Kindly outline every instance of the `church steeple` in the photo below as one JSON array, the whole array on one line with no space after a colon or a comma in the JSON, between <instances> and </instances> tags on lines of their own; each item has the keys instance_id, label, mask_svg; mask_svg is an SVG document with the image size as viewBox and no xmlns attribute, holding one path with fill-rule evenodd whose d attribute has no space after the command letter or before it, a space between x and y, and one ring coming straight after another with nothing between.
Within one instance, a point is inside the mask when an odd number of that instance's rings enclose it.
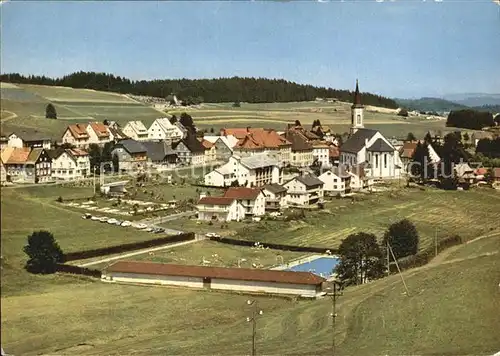
<instances>
[{"instance_id":1,"label":"church steeple","mask_svg":"<svg viewBox=\"0 0 500 356\"><path fill-rule=\"evenodd\" d=\"M364 115L364 108L361 103L361 96L359 91L359 87L358 80L356 80L356 87L354 95L353 104L351 107L351 124L350 135L354 134L359 129L365 128L363 123Z\"/></svg>"},{"instance_id":2,"label":"church steeple","mask_svg":"<svg viewBox=\"0 0 500 356\"><path fill-rule=\"evenodd\" d=\"M356 87L354 95L353 106L351 107L362 107L361 100L361 96L359 90L358 78L357 80L356 78Z\"/></svg>"}]
</instances>

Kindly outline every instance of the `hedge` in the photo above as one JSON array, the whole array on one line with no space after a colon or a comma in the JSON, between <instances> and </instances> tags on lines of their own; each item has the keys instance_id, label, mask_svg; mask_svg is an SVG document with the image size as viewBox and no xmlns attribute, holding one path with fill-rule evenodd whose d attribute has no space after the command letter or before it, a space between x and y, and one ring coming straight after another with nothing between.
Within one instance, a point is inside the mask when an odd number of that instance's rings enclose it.
<instances>
[{"instance_id":1,"label":"hedge","mask_svg":"<svg viewBox=\"0 0 500 356\"><path fill-rule=\"evenodd\" d=\"M399 268L402 270L419 267L424 265L431 261L436 255L435 247L432 246L414 255L403 258L398 260ZM439 241L437 251L439 253L444 250L453 246L458 245L463 243L462 238L458 235L453 235ZM390 268L392 272L397 272L397 269L394 263L391 263Z\"/></svg>"},{"instance_id":2,"label":"hedge","mask_svg":"<svg viewBox=\"0 0 500 356\"><path fill-rule=\"evenodd\" d=\"M132 251L176 242L186 241L195 239L195 233L185 233L183 234L163 237L155 239L119 245L96 249L73 252L64 254L64 262L90 258Z\"/></svg>"},{"instance_id":3,"label":"hedge","mask_svg":"<svg viewBox=\"0 0 500 356\"><path fill-rule=\"evenodd\" d=\"M269 243L259 243L259 245L265 248L287 251L302 252L308 252L326 254L328 250L333 254L337 253L337 249L320 247L298 246L288 245ZM255 246L256 242L252 241L244 240L240 240L222 237L210 237L210 240L231 245L251 247Z\"/></svg>"},{"instance_id":4,"label":"hedge","mask_svg":"<svg viewBox=\"0 0 500 356\"><path fill-rule=\"evenodd\" d=\"M95 269L91 269L83 267L76 266L63 264L57 264L56 267L56 271L59 272L74 274L83 275L99 278L101 277L101 271Z\"/></svg>"}]
</instances>

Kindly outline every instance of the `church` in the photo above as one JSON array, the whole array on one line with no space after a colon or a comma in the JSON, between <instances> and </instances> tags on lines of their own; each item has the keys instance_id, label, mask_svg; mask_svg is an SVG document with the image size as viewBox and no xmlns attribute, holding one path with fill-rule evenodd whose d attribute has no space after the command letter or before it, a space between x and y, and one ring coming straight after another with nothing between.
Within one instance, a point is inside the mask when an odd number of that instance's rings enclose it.
<instances>
[{"instance_id":1,"label":"church","mask_svg":"<svg viewBox=\"0 0 500 356\"><path fill-rule=\"evenodd\" d=\"M351 107L351 127L349 137L340 148L340 158L339 163L354 171L357 169L364 169L365 174L374 179L392 179L400 177L402 164L398 151L378 130L368 129L364 128L364 108L361 102L361 96L359 90L358 81L356 81L356 86L353 103Z\"/></svg>"}]
</instances>

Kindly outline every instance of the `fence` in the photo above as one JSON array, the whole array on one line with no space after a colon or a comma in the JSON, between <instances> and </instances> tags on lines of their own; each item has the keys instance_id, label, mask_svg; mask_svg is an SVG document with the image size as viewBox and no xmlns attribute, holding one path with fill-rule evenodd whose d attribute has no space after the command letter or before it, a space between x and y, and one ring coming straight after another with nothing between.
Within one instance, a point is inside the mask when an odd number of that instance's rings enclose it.
<instances>
[{"instance_id":1,"label":"fence","mask_svg":"<svg viewBox=\"0 0 500 356\"><path fill-rule=\"evenodd\" d=\"M102 248L73 252L68 253L64 255L64 260L65 262L90 258L97 257L126 252L162 245L170 243L192 240L196 239L194 233L185 233L173 236L168 236L160 238L132 243L130 243Z\"/></svg>"},{"instance_id":2,"label":"fence","mask_svg":"<svg viewBox=\"0 0 500 356\"><path fill-rule=\"evenodd\" d=\"M302 246L287 245L271 243L260 243L258 244L264 248L266 248L278 250L298 252L306 252L326 254L328 251L333 254L337 253L337 250L332 248ZM254 247L257 242L245 240L240 240L222 237L210 237L210 240L222 243L239 246Z\"/></svg>"},{"instance_id":3,"label":"fence","mask_svg":"<svg viewBox=\"0 0 500 356\"><path fill-rule=\"evenodd\" d=\"M56 266L56 270L57 272L61 272L73 274L84 275L99 278L101 277L101 271L94 269L92 269L70 265L62 264L57 264Z\"/></svg>"}]
</instances>

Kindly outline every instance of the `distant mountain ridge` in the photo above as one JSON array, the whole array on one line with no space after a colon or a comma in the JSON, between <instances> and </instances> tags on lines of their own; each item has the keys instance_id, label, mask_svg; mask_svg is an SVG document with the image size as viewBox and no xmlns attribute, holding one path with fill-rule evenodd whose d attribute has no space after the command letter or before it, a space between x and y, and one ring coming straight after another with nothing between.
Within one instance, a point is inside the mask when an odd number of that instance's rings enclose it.
<instances>
[{"instance_id":1,"label":"distant mountain ridge","mask_svg":"<svg viewBox=\"0 0 500 356\"><path fill-rule=\"evenodd\" d=\"M458 110L467 108L467 106L439 98L428 97L424 97L419 99L394 99L398 104L400 106L412 110L430 112L445 112L454 110Z\"/></svg>"},{"instance_id":2,"label":"distant mountain ridge","mask_svg":"<svg viewBox=\"0 0 500 356\"><path fill-rule=\"evenodd\" d=\"M500 105L500 94L482 93L464 93L462 94L452 94L442 96L446 100L471 107L482 106L489 106Z\"/></svg>"}]
</instances>

